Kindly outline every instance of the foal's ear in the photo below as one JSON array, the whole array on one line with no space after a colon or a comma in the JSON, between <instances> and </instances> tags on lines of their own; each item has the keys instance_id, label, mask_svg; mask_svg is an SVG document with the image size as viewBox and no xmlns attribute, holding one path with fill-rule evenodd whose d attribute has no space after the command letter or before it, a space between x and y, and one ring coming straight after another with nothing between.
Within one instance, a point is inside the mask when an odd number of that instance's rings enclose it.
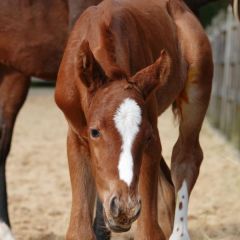
<instances>
[{"instance_id":1,"label":"foal's ear","mask_svg":"<svg viewBox=\"0 0 240 240\"><path fill-rule=\"evenodd\" d=\"M95 58L89 46L89 45L88 41L83 41L80 47L80 49L79 53L77 57L77 69L79 77L83 84L87 87L89 91L93 91L95 90L107 82L107 77L104 72L102 68Z\"/></svg>"},{"instance_id":2,"label":"foal's ear","mask_svg":"<svg viewBox=\"0 0 240 240\"><path fill-rule=\"evenodd\" d=\"M171 64L171 60L169 54L164 50L162 50L159 58L151 65L141 70L134 75L130 80L130 82L134 83L141 92L145 100L155 89L156 89L161 86L163 86L166 82L170 73Z\"/></svg>"}]
</instances>

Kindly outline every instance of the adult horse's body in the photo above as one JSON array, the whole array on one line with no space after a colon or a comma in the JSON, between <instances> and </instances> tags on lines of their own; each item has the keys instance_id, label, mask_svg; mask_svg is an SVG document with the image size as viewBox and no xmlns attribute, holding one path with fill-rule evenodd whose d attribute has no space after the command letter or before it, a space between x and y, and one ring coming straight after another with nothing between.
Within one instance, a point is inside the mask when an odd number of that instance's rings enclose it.
<instances>
[{"instance_id":1,"label":"adult horse's body","mask_svg":"<svg viewBox=\"0 0 240 240\"><path fill-rule=\"evenodd\" d=\"M96 7L92 7L83 13L77 22L70 36L60 69L57 82L55 98L58 105L64 113L69 124L68 143L68 155L73 197L71 216L67 239L95 239L92 228L92 221L95 192L95 186L104 208L104 217L109 229L119 232L128 230L139 215L135 239L169 239L170 232L157 224L157 198L158 178L161 184L161 202L168 210L169 215L162 219L163 225L172 231L170 240L189 239L187 227L187 213L189 196L197 178L203 156L199 141L199 134L209 101L213 68L211 50L208 40L200 24L182 0L106 0ZM171 169L171 174L175 190L173 191L167 168L161 155L161 146L157 126L157 117L173 102L180 121L179 136L173 150ZM176 206L174 224L170 221L173 217L172 201L176 196ZM159 173L159 165L166 166L162 169Z\"/></svg>"},{"instance_id":2,"label":"adult horse's body","mask_svg":"<svg viewBox=\"0 0 240 240\"><path fill-rule=\"evenodd\" d=\"M101 0L50 0L36 0L32 1L24 0L8 0L4 1L0 1L0 223L3 222L9 225L9 220L7 206L7 196L5 171L6 161L10 148L13 129L16 117L26 98L29 86L31 76L36 76L48 79L55 79L68 35L69 29L77 17L89 6L94 4L98 4ZM7 232L7 227L0 224L0 239L5 228Z\"/></svg>"}]
</instances>

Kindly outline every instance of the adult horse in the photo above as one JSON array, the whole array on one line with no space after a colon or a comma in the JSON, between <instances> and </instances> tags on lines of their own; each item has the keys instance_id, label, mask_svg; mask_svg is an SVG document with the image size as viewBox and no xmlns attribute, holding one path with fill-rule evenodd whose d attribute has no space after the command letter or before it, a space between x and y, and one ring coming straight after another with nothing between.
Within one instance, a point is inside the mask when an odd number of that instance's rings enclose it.
<instances>
[{"instance_id":1,"label":"adult horse","mask_svg":"<svg viewBox=\"0 0 240 240\"><path fill-rule=\"evenodd\" d=\"M168 239L170 234L158 225L157 193L159 180L164 189L161 202L171 209L171 199L176 197L176 204L174 224L169 227L172 231L170 240L190 239L187 228L187 216L189 196L197 179L203 155L199 141L199 135L210 97L213 68L210 44L200 24L182 0L106 0L95 7L91 7L81 15L70 36L59 71L55 95L56 102L63 112L69 124L67 147L73 197L70 223L66 239L95 239L92 226L95 193L95 187L103 205L104 218L109 230L117 232L128 231L134 221L138 218L135 239L151 239L158 240ZM172 191L171 185L166 181L168 172L159 171L159 164L166 166L161 155L161 145L157 125L157 118L172 102L179 119L179 137L173 149L171 171L175 191Z\"/></svg>"},{"instance_id":2,"label":"adult horse","mask_svg":"<svg viewBox=\"0 0 240 240\"><path fill-rule=\"evenodd\" d=\"M69 30L77 17L90 5L98 4L100 0L41 0L36 0L32 1L28 0L6 0L0 2L0 239L4 239L2 234L7 234L8 228L2 222L10 226L7 204L6 180L5 171L6 161L10 148L13 129L16 117L26 98L28 92L31 75L47 79L55 79L68 35Z\"/></svg>"}]
</instances>

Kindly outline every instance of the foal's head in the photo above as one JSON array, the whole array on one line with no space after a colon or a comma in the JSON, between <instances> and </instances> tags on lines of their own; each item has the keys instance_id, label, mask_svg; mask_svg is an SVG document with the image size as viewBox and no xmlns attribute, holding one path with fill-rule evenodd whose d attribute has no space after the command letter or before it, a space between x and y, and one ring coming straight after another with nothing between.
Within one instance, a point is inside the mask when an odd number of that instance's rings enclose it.
<instances>
[{"instance_id":1,"label":"foal's head","mask_svg":"<svg viewBox=\"0 0 240 240\"><path fill-rule=\"evenodd\" d=\"M165 83L169 72L170 59L166 52L162 52L160 58L152 65L140 71L133 77L129 78L120 71L108 76L94 57L87 42L83 42L80 53L78 57L78 69L80 81L86 89L87 92L86 103L87 101L86 118L88 129L88 141L90 146L92 171L95 179L98 194L103 203L105 220L110 229L114 231L126 231L130 229L132 223L139 215L141 208L141 197L138 192L138 183L140 172L142 156L145 148L151 139L153 131L148 109L146 109L146 102L153 90Z\"/></svg>"}]
</instances>

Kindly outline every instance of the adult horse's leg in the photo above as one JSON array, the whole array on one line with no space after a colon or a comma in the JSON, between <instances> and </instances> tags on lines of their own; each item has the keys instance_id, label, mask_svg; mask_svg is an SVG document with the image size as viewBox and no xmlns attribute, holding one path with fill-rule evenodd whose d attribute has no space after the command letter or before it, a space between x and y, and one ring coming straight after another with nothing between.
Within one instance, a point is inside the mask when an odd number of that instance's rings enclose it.
<instances>
[{"instance_id":1,"label":"adult horse's leg","mask_svg":"<svg viewBox=\"0 0 240 240\"><path fill-rule=\"evenodd\" d=\"M2 224L1 222L0 237L2 240L1 235L7 228L2 227L4 223L10 226L10 223L8 213L7 197L6 180L6 176L5 172L6 168L6 160L10 149L13 130L16 117L26 98L28 92L30 79L29 78L16 71L4 68L1 65L0 70L0 221L4 222Z\"/></svg>"},{"instance_id":2,"label":"adult horse's leg","mask_svg":"<svg viewBox=\"0 0 240 240\"><path fill-rule=\"evenodd\" d=\"M142 240L148 239L151 240L165 240L166 238L164 233L165 231L159 226L158 221L158 185L159 181L162 189L162 194L164 191L164 196L161 197L160 202L161 214L159 215L164 218L159 220L163 222L160 225L168 229L168 233L172 228L172 216L168 214L171 207L171 200L167 196L173 196L174 192L171 186L167 182L166 178L161 169L159 177L159 166L162 159L161 152L161 146L157 128L156 128L154 136L146 150L145 150L142 162L141 171L139 182L139 187L140 195L142 198L142 208L141 213L139 219L137 223L137 229L135 233L135 239Z\"/></svg>"},{"instance_id":3,"label":"adult horse's leg","mask_svg":"<svg viewBox=\"0 0 240 240\"><path fill-rule=\"evenodd\" d=\"M94 240L96 239L94 235L92 226L93 214L95 199L95 188L90 167L90 159L88 147L84 145L76 134L69 128L67 146L70 175L72 188L72 205L70 221L66 239L69 240Z\"/></svg>"}]
</instances>

